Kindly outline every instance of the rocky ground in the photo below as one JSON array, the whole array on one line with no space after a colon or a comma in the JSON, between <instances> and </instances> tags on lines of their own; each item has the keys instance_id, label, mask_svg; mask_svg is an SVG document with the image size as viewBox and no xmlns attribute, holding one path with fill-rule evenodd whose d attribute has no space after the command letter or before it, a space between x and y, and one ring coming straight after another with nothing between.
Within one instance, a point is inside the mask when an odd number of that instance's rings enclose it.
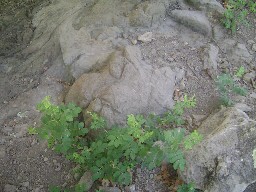
<instances>
[{"instance_id":1,"label":"rocky ground","mask_svg":"<svg viewBox=\"0 0 256 192\"><path fill-rule=\"evenodd\" d=\"M248 18L253 25L249 28L240 26L236 34L231 35L219 22L224 9L217 1L213 0L209 4L204 1L185 1L179 0L143 1L137 0L120 2L116 0L100 1L85 0L63 1L22 1L0 1L0 89L0 174L0 191L9 192L14 191L23 192L27 191L42 192L47 191L50 185L68 187L78 182L80 178L71 171L76 166L47 148L47 144L34 136L28 135L27 127L39 124L39 115L35 108L36 103L40 102L45 96L50 95L55 103L74 101L85 110L94 109L113 123L123 123L127 114L156 112L160 113L171 108L175 101L181 100L185 94L197 97L197 106L186 113L186 129L191 130L199 128L208 137L208 132L204 129L214 123L219 130L223 130L227 127L237 127L246 130L249 125L255 129L256 111L256 20L254 14ZM238 191L247 187L246 192L256 191L253 185L256 179L252 166L251 147L254 146L254 131L251 138L239 137L245 144L234 139L228 142L235 146L234 151L239 150L242 145L247 153L239 153L241 157L248 160L243 165L236 163L237 153L223 150L215 156L208 155L214 159L221 157L214 165L206 154L203 159L195 159L200 152L192 152L188 158L195 157L188 163L209 161L209 166L216 171L216 179L220 175L222 183L211 180L214 187L229 182L230 186L223 186L223 191ZM91 191L95 191L101 186L113 187L104 190L113 191L176 191L177 187L182 181L178 178L177 173L164 164L161 168L150 171L137 167L134 173L133 185L125 188L98 182L93 185ZM203 120L220 109L220 102L215 80L220 73L235 74L241 65L246 69L242 79L236 78L237 83L247 88L248 92L247 97L229 95L237 104L236 109L227 110L226 120L211 116L200 126ZM231 161L239 174L248 176L238 177L233 171L223 173L223 167L230 166L229 161ZM204 183L197 182L197 187L211 191L220 190ZM197 178L189 172L180 176L186 181ZM237 184L227 181L231 180L242 182L237 189L230 189ZM241 117L245 123L241 125L239 121L232 121L237 117ZM223 126L215 122L231 122L229 126ZM221 135L225 135L229 131L212 131ZM248 133L234 129L240 136ZM213 142L223 142L222 138L218 136ZM207 139L204 144L212 148ZM198 171L201 176L208 173ZM231 153L232 157L222 156Z\"/></svg>"}]
</instances>

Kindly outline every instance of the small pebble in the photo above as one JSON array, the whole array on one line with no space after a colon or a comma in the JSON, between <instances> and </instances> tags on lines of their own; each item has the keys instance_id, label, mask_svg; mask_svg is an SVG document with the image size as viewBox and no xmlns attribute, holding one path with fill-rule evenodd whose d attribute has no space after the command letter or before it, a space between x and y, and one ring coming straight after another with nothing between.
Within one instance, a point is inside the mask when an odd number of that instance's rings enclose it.
<instances>
[{"instance_id":1,"label":"small pebble","mask_svg":"<svg viewBox=\"0 0 256 192\"><path fill-rule=\"evenodd\" d=\"M139 36L138 35L138 40L144 43L147 43L152 41L153 37L153 33L151 32L147 32L143 34Z\"/></svg>"},{"instance_id":2,"label":"small pebble","mask_svg":"<svg viewBox=\"0 0 256 192\"><path fill-rule=\"evenodd\" d=\"M44 162L47 162L48 160L48 158L46 157L44 157Z\"/></svg>"},{"instance_id":3,"label":"small pebble","mask_svg":"<svg viewBox=\"0 0 256 192\"><path fill-rule=\"evenodd\" d=\"M131 40L131 43L134 45L138 44L137 43L137 41L138 40L135 39Z\"/></svg>"},{"instance_id":4,"label":"small pebble","mask_svg":"<svg viewBox=\"0 0 256 192\"><path fill-rule=\"evenodd\" d=\"M56 166L55 171L57 171L57 172L61 170L61 164L60 163L56 163L55 166Z\"/></svg>"},{"instance_id":5,"label":"small pebble","mask_svg":"<svg viewBox=\"0 0 256 192\"><path fill-rule=\"evenodd\" d=\"M6 143L6 140L4 139L0 139L0 145L2 145Z\"/></svg>"},{"instance_id":6,"label":"small pebble","mask_svg":"<svg viewBox=\"0 0 256 192\"><path fill-rule=\"evenodd\" d=\"M25 187L29 187L29 182L25 182L21 183L21 185Z\"/></svg>"}]
</instances>

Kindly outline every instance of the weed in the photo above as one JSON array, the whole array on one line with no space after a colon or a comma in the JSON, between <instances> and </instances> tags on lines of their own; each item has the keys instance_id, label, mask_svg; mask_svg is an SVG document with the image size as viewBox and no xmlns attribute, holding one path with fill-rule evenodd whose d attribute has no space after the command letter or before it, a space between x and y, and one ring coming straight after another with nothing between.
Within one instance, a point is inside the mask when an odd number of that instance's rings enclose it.
<instances>
[{"instance_id":1,"label":"weed","mask_svg":"<svg viewBox=\"0 0 256 192\"><path fill-rule=\"evenodd\" d=\"M194 184L192 183L188 183L190 184L183 184L178 187L177 192L195 192L196 191L194 187Z\"/></svg>"},{"instance_id":2,"label":"weed","mask_svg":"<svg viewBox=\"0 0 256 192\"><path fill-rule=\"evenodd\" d=\"M195 99L185 96L183 102L176 103L173 110L166 114L162 117L158 117L154 115L145 118L141 115L128 115L126 126L122 127L114 126L110 129L106 128L106 121L95 113L88 112L91 121L88 127L84 127L84 123L78 121L78 116L82 109L72 104L56 106L51 103L48 96L38 104L37 109L43 114L41 120L41 127L34 129L30 128L31 133L37 133L42 138L48 140L48 146L58 152L63 154L69 159L79 164L81 170L90 170L93 176L93 180L102 179L107 179L120 184L130 185L132 177L132 171L136 165L141 164L147 168L152 169L160 165L165 160L173 164L174 169L184 170L185 162L183 151L191 149L196 144L202 140L202 136L195 131L188 135L185 135L185 128L175 128L174 124L182 125L183 121L182 116L185 109L195 105ZM172 125L172 129L168 130L161 129L163 124L168 124ZM98 135L88 138L88 134L92 131L97 129Z\"/></svg>"},{"instance_id":3,"label":"weed","mask_svg":"<svg viewBox=\"0 0 256 192\"><path fill-rule=\"evenodd\" d=\"M236 73L235 76L239 78L241 78L245 73L245 68L242 66L240 66L240 67Z\"/></svg>"},{"instance_id":4,"label":"weed","mask_svg":"<svg viewBox=\"0 0 256 192\"><path fill-rule=\"evenodd\" d=\"M256 12L256 2L253 0L228 0L227 3L226 9L224 13L224 17L222 21L223 23L226 28L231 30L233 34L234 33L235 33L237 29L237 25L242 24L248 26L249 26L249 22L247 20L247 16L250 14L255 14Z\"/></svg>"},{"instance_id":5,"label":"weed","mask_svg":"<svg viewBox=\"0 0 256 192\"><path fill-rule=\"evenodd\" d=\"M229 94L232 93L233 93L244 96L247 94L247 90L242 87L241 87L237 84L236 84L234 80L230 74L222 74L217 78L216 83L218 89L220 93L222 103L226 106L231 106L235 103L230 99Z\"/></svg>"}]
</instances>

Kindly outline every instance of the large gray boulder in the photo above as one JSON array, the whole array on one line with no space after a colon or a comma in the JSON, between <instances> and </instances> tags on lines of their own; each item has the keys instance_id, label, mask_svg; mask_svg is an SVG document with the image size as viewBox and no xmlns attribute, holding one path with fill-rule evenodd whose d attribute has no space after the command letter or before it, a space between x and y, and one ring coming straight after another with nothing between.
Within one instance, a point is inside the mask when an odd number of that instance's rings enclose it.
<instances>
[{"instance_id":1,"label":"large gray boulder","mask_svg":"<svg viewBox=\"0 0 256 192\"><path fill-rule=\"evenodd\" d=\"M224 40L219 42L219 44L223 51L227 56L230 62L237 63L245 63L243 62L250 64L252 61L253 63L253 56L248 50L245 44L239 43L232 39L224 39Z\"/></svg>"},{"instance_id":2,"label":"large gray boulder","mask_svg":"<svg viewBox=\"0 0 256 192\"><path fill-rule=\"evenodd\" d=\"M254 167L252 154L254 149L256 146L256 122L252 120L242 111L236 108L224 108L207 118L197 130L204 136L204 140L190 151L185 154L187 162L185 171L180 173L183 179L187 182L195 182L197 188L201 189L208 192L241 192L245 190L247 186L256 181L256 172Z\"/></svg>"},{"instance_id":3,"label":"large gray boulder","mask_svg":"<svg viewBox=\"0 0 256 192\"><path fill-rule=\"evenodd\" d=\"M212 28L211 30L211 25L208 19L203 12L199 11L181 10L174 10L170 12L170 16L178 22L190 28L195 31L207 36L210 36L211 34Z\"/></svg>"},{"instance_id":4,"label":"large gray boulder","mask_svg":"<svg viewBox=\"0 0 256 192\"><path fill-rule=\"evenodd\" d=\"M129 46L122 50L118 51L110 55L109 57L105 62L105 67L97 72L83 74L73 85L70 89L66 97L66 102L74 102L81 107L82 107L85 114L89 109L97 112L108 119L111 124L118 123L122 123L125 121L128 114L146 114L153 112L159 114L172 107L174 103L172 97L174 90L175 78L175 74L171 69L166 67L155 69L152 66L148 65L142 60L140 50L133 46Z\"/></svg>"},{"instance_id":5,"label":"large gray boulder","mask_svg":"<svg viewBox=\"0 0 256 192\"><path fill-rule=\"evenodd\" d=\"M225 10L223 6L216 0L187 0L188 3L193 5L196 8L200 10L201 10L205 11L209 13L210 12L221 15L223 15Z\"/></svg>"}]
</instances>

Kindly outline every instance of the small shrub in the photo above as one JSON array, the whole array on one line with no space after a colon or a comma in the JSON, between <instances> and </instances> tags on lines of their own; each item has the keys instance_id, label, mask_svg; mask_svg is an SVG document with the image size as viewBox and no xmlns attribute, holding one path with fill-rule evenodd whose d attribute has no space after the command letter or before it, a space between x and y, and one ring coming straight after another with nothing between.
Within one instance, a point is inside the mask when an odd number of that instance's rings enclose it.
<instances>
[{"instance_id":1,"label":"small shrub","mask_svg":"<svg viewBox=\"0 0 256 192\"><path fill-rule=\"evenodd\" d=\"M229 94L232 93L233 93L244 96L247 94L247 90L240 86L236 84L234 80L230 74L222 74L217 78L216 83L218 90L219 90L222 103L226 106L231 106L235 103L230 99Z\"/></svg>"},{"instance_id":2,"label":"small shrub","mask_svg":"<svg viewBox=\"0 0 256 192\"><path fill-rule=\"evenodd\" d=\"M175 128L175 124L182 125L183 121L182 116L184 112L185 108L189 108L195 106L195 99L185 96L183 102L177 102L173 110L167 113L162 117L158 117L154 115L145 118L141 115L128 115L126 127L113 126L110 130L106 128L106 121L95 113L89 112L91 122L88 127L84 127L84 123L78 121L78 116L82 109L72 104L56 106L51 103L48 96L38 104L37 109L42 113L41 124L39 128L30 128L31 133L37 133L42 138L48 140L48 146L56 151L65 155L70 160L79 164L80 170L91 170L94 180L101 179L107 179L120 184L130 185L132 177L132 171L136 165L141 164L147 168L152 169L160 165L165 160L172 164L175 169L183 170L185 166L185 161L183 151L191 149L196 144L202 140L202 136L195 131L188 135L185 135L185 128ZM160 127L167 124L171 125L172 129L164 130ZM97 130L97 135L93 137L88 137L93 130Z\"/></svg>"}]
</instances>

